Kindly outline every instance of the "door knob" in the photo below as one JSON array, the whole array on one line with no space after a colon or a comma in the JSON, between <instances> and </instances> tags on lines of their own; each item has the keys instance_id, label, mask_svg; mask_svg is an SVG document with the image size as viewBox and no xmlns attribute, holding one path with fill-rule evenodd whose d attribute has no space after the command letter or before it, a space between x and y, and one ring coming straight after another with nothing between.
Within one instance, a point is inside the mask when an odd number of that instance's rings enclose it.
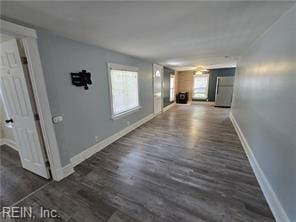
<instances>
[{"instance_id":1,"label":"door knob","mask_svg":"<svg viewBox=\"0 0 296 222\"><path fill-rule=\"evenodd\" d=\"M12 118L8 120L5 120L6 123L13 123L14 122Z\"/></svg>"}]
</instances>

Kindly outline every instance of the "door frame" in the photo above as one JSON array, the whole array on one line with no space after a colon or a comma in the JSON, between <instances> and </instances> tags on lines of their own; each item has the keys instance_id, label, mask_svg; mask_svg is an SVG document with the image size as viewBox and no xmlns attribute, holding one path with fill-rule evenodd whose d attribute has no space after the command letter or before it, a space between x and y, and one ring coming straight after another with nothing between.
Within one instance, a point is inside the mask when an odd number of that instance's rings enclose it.
<instances>
[{"instance_id":1,"label":"door frame","mask_svg":"<svg viewBox=\"0 0 296 222\"><path fill-rule=\"evenodd\" d=\"M163 75L164 75L163 73L164 67L161 65L155 63L155 65L154 63L152 67L153 81L153 113L155 116L163 112L163 92L164 94L163 90L164 86L163 88ZM154 74L155 67L159 67L161 70L160 75L161 73L161 109L159 113L155 113L155 109L154 94L154 84L155 72Z\"/></svg>"},{"instance_id":2,"label":"door frame","mask_svg":"<svg viewBox=\"0 0 296 222\"><path fill-rule=\"evenodd\" d=\"M35 102L39 116L39 120L40 124L46 152L50 166L51 175L54 180L59 181L73 172L73 169L69 170L71 171L66 173L62 166L61 162L61 158L57 141L52 120L45 82L44 75L41 63L37 41L38 38L36 30L19 25L0 19L0 33L9 35L21 40L27 58L29 74L33 92Z\"/></svg>"}]
</instances>

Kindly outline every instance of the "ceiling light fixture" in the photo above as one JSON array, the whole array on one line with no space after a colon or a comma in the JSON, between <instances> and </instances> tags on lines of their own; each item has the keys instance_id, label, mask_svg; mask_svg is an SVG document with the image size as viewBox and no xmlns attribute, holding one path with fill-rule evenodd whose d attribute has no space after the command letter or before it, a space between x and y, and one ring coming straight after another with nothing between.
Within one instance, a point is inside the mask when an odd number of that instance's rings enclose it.
<instances>
[{"instance_id":1,"label":"ceiling light fixture","mask_svg":"<svg viewBox=\"0 0 296 222\"><path fill-rule=\"evenodd\" d=\"M205 68L205 67L201 65L197 66L196 70L198 70L194 73L197 75L201 75L205 72L208 72L210 70L206 69Z\"/></svg>"}]
</instances>

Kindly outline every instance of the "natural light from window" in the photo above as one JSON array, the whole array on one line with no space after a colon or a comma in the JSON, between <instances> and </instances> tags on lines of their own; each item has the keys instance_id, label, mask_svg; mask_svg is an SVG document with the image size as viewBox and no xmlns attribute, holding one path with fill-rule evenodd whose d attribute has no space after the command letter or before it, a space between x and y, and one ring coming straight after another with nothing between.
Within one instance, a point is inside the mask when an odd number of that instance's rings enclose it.
<instances>
[{"instance_id":1,"label":"natural light from window","mask_svg":"<svg viewBox=\"0 0 296 222\"><path fill-rule=\"evenodd\" d=\"M193 95L193 99L201 99L203 100L208 98L208 89L209 75L207 74L199 74L194 75Z\"/></svg>"},{"instance_id":2,"label":"natural light from window","mask_svg":"<svg viewBox=\"0 0 296 222\"><path fill-rule=\"evenodd\" d=\"M170 75L170 102L173 102L175 99L175 75Z\"/></svg>"},{"instance_id":3,"label":"natural light from window","mask_svg":"<svg viewBox=\"0 0 296 222\"><path fill-rule=\"evenodd\" d=\"M139 108L139 100L138 77L138 72L136 71L131 71L116 69L110 69L110 73L112 101L112 117L117 117L126 114Z\"/></svg>"}]
</instances>

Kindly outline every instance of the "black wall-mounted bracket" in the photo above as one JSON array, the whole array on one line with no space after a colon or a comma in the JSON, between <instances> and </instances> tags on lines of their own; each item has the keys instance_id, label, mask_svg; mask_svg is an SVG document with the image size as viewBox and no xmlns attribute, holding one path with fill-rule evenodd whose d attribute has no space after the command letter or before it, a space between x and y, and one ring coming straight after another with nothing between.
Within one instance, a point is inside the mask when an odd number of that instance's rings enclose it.
<instances>
[{"instance_id":1,"label":"black wall-mounted bracket","mask_svg":"<svg viewBox=\"0 0 296 222\"><path fill-rule=\"evenodd\" d=\"M87 90L88 90L88 85L91 85L92 83L91 77L91 73L86 71L87 70L82 70L81 72L77 73L71 73L72 84L79 87L82 86L84 86L84 89Z\"/></svg>"}]
</instances>

